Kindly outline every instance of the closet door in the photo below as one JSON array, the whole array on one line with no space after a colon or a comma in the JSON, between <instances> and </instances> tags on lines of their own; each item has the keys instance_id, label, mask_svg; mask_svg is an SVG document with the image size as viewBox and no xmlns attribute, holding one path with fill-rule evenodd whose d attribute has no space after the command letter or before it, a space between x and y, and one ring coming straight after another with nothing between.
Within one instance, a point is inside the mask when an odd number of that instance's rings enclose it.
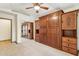
<instances>
[{"instance_id":1,"label":"closet door","mask_svg":"<svg viewBox=\"0 0 79 59\"><path fill-rule=\"evenodd\" d=\"M49 45L58 49L61 49L61 15L63 12L62 11L58 11L58 12L53 13L48 16L47 25L47 36L49 44Z\"/></svg>"},{"instance_id":2,"label":"closet door","mask_svg":"<svg viewBox=\"0 0 79 59\"><path fill-rule=\"evenodd\" d=\"M51 27L55 27L59 26L58 14L58 12L56 13L49 14L48 19L49 19L48 22L48 26Z\"/></svg>"},{"instance_id":3,"label":"closet door","mask_svg":"<svg viewBox=\"0 0 79 59\"><path fill-rule=\"evenodd\" d=\"M40 35L40 39L41 43L47 44L47 16L42 16L44 17L40 17L40 33L39 31Z\"/></svg>"},{"instance_id":4,"label":"closet door","mask_svg":"<svg viewBox=\"0 0 79 59\"><path fill-rule=\"evenodd\" d=\"M49 45L53 47L57 48L58 42L57 44L58 41L56 33L57 34L58 33L57 28L59 25L58 26L59 22L58 17L58 13L53 13L55 14L50 14L48 18L48 23L47 30L48 28L48 33Z\"/></svg>"}]
</instances>

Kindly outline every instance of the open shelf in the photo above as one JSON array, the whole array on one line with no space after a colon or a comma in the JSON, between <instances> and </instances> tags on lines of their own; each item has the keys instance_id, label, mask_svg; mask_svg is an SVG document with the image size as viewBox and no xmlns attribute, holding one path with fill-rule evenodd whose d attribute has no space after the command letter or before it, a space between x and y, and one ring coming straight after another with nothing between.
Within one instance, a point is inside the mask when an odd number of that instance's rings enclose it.
<instances>
[{"instance_id":1,"label":"open shelf","mask_svg":"<svg viewBox=\"0 0 79 59\"><path fill-rule=\"evenodd\" d=\"M77 38L77 31L75 30L62 30L62 36L65 37Z\"/></svg>"}]
</instances>

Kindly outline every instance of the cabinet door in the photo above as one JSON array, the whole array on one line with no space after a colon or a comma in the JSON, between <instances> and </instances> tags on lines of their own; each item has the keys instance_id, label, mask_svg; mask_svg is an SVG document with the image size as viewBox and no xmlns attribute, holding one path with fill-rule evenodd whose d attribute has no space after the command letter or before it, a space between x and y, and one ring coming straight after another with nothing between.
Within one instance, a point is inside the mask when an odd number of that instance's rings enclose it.
<instances>
[{"instance_id":1,"label":"cabinet door","mask_svg":"<svg viewBox=\"0 0 79 59\"><path fill-rule=\"evenodd\" d=\"M62 17L62 29L67 29L71 30L72 29L76 29L76 19L77 15L76 12L71 12L69 13L63 14Z\"/></svg>"},{"instance_id":2,"label":"cabinet door","mask_svg":"<svg viewBox=\"0 0 79 59\"><path fill-rule=\"evenodd\" d=\"M27 26L28 26L28 37L29 39L33 39L33 23L31 23L29 22Z\"/></svg>"},{"instance_id":3,"label":"cabinet door","mask_svg":"<svg viewBox=\"0 0 79 59\"><path fill-rule=\"evenodd\" d=\"M47 36L48 40L48 44L53 47L57 48L61 47L58 45L60 45L59 42L60 41L59 38L60 40L58 33L59 35L59 31L58 29L57 31L58 27L52 27L54 28L51 27L47 27L50 28L46 31L48 31L47 34L48 32Z\"/></svg>"},{"instance_id":4,"label":"cabinet door","mask_svg":"<svg viewBox=\"0 0 79 59\"><path fill-rule=\"evenodd\" d=\"M62 50L66 52L70 52L69 51L68 47L62 46Z\"/></svg>"},{"instance_id":5,"label":"cabinet door","mask_svg":"<svg viewBox=\"0 0 79 59\"><path fill-rule=\"evenodd\" d=\"M39 29L40 27L39 20L35 21L35 29Z\"/></svg>"},{"instance_id":6,"label":"cabinet door","mask_svg":"<svg viewBox=\"0 0 79 59\"><path fill-rule=\"evenodd\" d=\"M67 52L72 54L77 55L77 48L76 39L74 38L67 37L63 37L62 40L62 50L63 50ZM66 51L67 50L63 48L66 47L68 48L68 51Z\"/></svg>"},{"instance_id":7,"label":"cabinet door","mask_svg":"<svg viewBox=\"0 0 79 59\"><path fill-rule=\"evenodd\" d=\"M38 42L40 42L39 35L39 28L40 30L39 20L38 20L36 21L35 22L35 40Z\"/></svg>"},{"instance_id":8,"label":"cabinet door","mask_svg":"<svg viewBox=\"0 0 79 59\"><path fill-rule=\"evenodd\" d=\"M40 18L40 33L39 31L40 35L40 39L41 43L46 44L47 44L47 16L44 16Z\"/></svg>"},{"instance_id":9,"label":"cabinet door","mask_svg":"<svg viewBox=\"0 0 79 59\"><path fill-rule=\"evenodd\" d=\"M49 19L48 22L48 26L59 26L59 24L58 13L53 13L49 15L48 18Z\"/></svg>"},{"instance_id":10,"label":"cabinet door","mask_svg":"<svg viewBox=\"0 0 79 59\"><path fill-rule=\"evenodd\" d=\"M59 49L61 49L61 18L58 17L62 16L58 13L60 12L55 12L57 13L53 13L48 16L47 25L47 36L49 44L48 42L48 44L53 47Z\"/></svg>"},{"instance_id":11,"label":"cabinet door","mask_svg":"<svg viewBox=\"0 0 79 59\"><path fill-rule=\"evenodd\" d=\"M77 50L70 48L69 49L69 53L76 55L78 54L77 51Z\"/></svg>"}]
</instances>

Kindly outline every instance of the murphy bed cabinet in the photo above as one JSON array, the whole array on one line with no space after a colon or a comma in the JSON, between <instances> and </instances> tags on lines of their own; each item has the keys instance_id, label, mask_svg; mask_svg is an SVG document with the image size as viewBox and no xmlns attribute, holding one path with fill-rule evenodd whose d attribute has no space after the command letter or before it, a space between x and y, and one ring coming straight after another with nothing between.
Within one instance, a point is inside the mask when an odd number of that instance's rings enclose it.
<instances>
[{"instance_id":1,"label":"murphy bed cabinet","mask_svg":"<svg viewBox=\"0 0 79 59\"><path fill-rule=\"evenodd\" d=\"M36 41L44 44L52 47L66 52L69 53L73 54L74 55L78 55L77 50L77 15L78 11L74 11L65 13L61 10L47 15L45 16L39 17L39 20L35 21L35 33L36 31L35 35L35 39Z\"/></svg>"},{"instance_id":2,"label":"murphy bed cabinet","mask_svg":"<svg viewBox=\"0 0 79 59\"><path fill-rule=\"evenodd\" d=\"M40 27L39 31L40 29L39 35L40 33L40 43L47 44L47 16L44 16L39 18L40 20L39 21Z\"/></svg>"},{"instance_id":3,"label":"murphy bed cabinet","mask_svg":"<svg viewBox=\"0 0 79 59\"><path fill-rule=\"evenodd\" d=\"M69 53L76 55L78 54L77 51L77 11L71 11L73 12L69 12L62 15L62 50Z\"/></svg>"},{"instance_id":4,"label":"murphy bed cabinet","mask_svg":"<svg viewBox=\"0 0 79 59\"><path fill-rule=\"evenodd\" d=\"M61 49L61 16L63 13L62 9L61 11L58 11L54 13L52 13L48 15L47 26L47 38L48 40L49 46L59 49Z\"/></svg>"},{"instance_id":5,"label":"murphy bed cabinet","mask_svg":"<svg viewBox=\"0 0 79 59\"><path fill-rule=\"evenodd\" d=\"M58 11L54 13L49 14L45 16L40 17L38 21L35 21L35 32L38 32L39 30L39 33L36 33L35 36L35 40L40 42L41 43L46 44L44 45L49 45L50 46L58 49L62 49L61 45L62 47L61 42L61 16L63 13L63 11L61 10L59 11ZM39 26L38 27L38 25L39 25ZM40 29L37 29L38 28Z\"/></svg>"}]
</instances>

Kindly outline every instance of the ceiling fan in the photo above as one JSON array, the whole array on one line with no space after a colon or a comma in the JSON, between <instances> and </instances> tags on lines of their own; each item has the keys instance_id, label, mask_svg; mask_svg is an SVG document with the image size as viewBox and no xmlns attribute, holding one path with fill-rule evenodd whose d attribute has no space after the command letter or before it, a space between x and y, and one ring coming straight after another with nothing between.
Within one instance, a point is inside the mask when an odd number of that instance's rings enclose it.
<instances>
[{"instance_id":1,"label":"ceiling fan","mask_svg":"<svg viewBox=\"0 0 79 59\"><path fill-rule=\"evenodd\" d=\"M32 3L33 7L28 7L25 9L29 9L34 8L36 11L36 13L39 13L39 9L41 8L45 10L46 10L50 9L46 6L42 6L40 5L44 3Z\"/></svg>"}]
</instances>

